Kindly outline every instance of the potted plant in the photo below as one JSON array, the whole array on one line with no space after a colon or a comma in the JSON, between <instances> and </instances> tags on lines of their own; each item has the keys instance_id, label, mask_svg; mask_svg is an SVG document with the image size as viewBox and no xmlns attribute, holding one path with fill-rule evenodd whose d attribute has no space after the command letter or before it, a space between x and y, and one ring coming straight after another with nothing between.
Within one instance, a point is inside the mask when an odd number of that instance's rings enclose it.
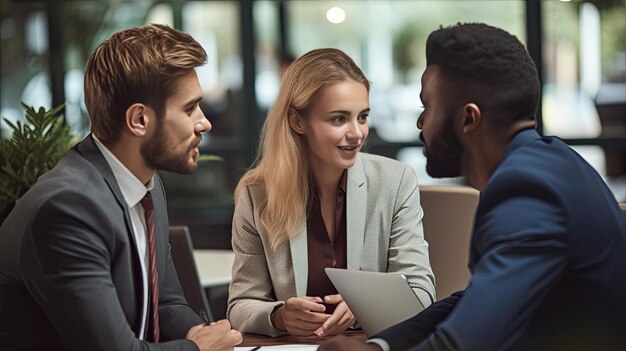
<instances>
[{"instance_id":1,"label":"potted plant","mask_svg":"<svg viewBox=\"0 0 626 351\"><path fill-rule=\"evenodd\" d=\"M12 136L8 139L0 138L0 224L6 218L15 205L16 201L31 187L42 174L52 168L65 153L78 141L78 137L72 134L69 127L64 122L64 117L61 113L63 104L50 110L40 107L37 111L32 107L22 103L25 112L26 122L13 123L8 120L4 119L12 130Z\"/></svg>"}]
</instances>

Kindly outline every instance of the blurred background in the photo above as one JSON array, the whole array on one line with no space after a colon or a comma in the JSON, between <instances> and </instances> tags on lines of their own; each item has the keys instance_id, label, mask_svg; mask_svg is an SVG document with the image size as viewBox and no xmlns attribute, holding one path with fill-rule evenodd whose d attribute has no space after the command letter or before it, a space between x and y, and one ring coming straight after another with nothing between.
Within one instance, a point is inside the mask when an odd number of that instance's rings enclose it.
<instances>
[{"instance_id":1,"label":"blurred background","mask_svg":"<svg viewBox=\"0 0 626 351\"><path fill-rule=\"evenodd\" d=\"M281 72L294 58L313 48L336 47L348 53L372 80L370 134L366 151L404 161L416 169L421 184L442 183L428 177L415 123L421 110L419 98L421 74L425 68L424 46L427 35L436 28L462 22L483 22L500 27L514 34L526 44L540 71L543 87L538 129L544 134L559 136L581 153L605 179L619 201L626 201L626 0L439 0L326 0L314 1L264 0L162 1L140 0L71 0L23 1L0 0L0 50L1 60L0 115L12 121L24 120L20 102L50 108L65 102L65 119L74 132L83 136L90 130L83 98L83 71L88 57L98 44L118 30L150 23L163 23L190 33L201 43L208 53L209 63L198 70L205 98L201 106L214 128L203 140L201 153L220 156L224 161L203 161L195 174L189 176L161 173L167 188L170 223L189 225L195 248L230 248L230 231L233 208L232 195L236 182L255 157L259 132L267 111L277 95ZM0 124L0 135L9 137L10 130L4 120ZM445 183L464 184L465 179L451 179Z\"/></svg>"}]
</instances>

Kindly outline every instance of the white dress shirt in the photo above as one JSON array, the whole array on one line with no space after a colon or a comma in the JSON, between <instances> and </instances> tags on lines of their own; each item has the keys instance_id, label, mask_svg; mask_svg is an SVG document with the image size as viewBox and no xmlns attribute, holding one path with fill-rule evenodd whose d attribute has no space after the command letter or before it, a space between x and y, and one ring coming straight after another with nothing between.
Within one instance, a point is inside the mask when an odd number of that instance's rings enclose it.
<instances>
[{"instance_id":1,"label":"white dress shirt","mask_svg":"<svg viewBox=\"0 0 626 351\"><path fill-rule=\"evenodd\" d=\"M108 150L105 145L94 136L93 137L98 148L100 150L112 171L118 184L127 206L128 207L137 249L137 253L140 258L141 270L142 273L143 295L141 310L142 321L140 331L138 337L143 341L147 320L148 298L148 285L147 270L149 258L147 248L147 233L144 210L140 202L147 192L153 189L154 185L154 175L146 186L122 164L111 151Z\"/></svg>"},{"instance_id":2,"label":"white dress shirt","mask_svg":"<svg viewBox=\"0 0 626 351\"><path fill-rule=\"evenodd\" d=\"M367 343L371 343L379 345L383 351L390 351L390 346L387 341L381 338L374 338L366 341Z\"/></svg>"}]
</instances>

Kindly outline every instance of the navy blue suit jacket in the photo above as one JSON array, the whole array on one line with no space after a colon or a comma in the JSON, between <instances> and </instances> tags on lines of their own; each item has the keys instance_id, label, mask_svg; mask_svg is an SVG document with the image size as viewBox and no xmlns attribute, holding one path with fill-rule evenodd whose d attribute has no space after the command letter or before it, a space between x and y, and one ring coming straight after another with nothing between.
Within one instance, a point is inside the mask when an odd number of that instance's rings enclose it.
<instances>
[{"instance_id":1,"label":"navy blue suit jacket","mask_svg":"<svg viewBox=\"0 0 626 351\"><path fill-rule=\"evenodd\" d=\"M392 350L540 350L617 349L626 346L626 221L614 197L597 172L574 151L555 137L541 137L533 130L525 130L516 135L497 168L481 193L471 242L469 267L472 274L471 282L465 290L434 304L418 315L377 335L389 342Z\"/></svg>"}]
</instances>

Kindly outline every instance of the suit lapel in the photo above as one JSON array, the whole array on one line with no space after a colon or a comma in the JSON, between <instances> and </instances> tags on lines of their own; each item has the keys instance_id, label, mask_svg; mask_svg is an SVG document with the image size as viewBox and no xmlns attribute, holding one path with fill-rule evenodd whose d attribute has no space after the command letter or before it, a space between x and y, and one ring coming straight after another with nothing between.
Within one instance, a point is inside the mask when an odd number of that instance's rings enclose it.
<instances>
[{"instance_id":1,"label":"suit lapel","mask_svg":"<svg viewBox=\"0 0 626 351\"><path fill-rule=\"evenodd\" d=\"M356 164L348 170L346 214L347 242L347 268L351 270L359 270L361 265L363 246L363 242L366 218L367 187L365 179L365 174L361 160L361 155L359 154Z\"/></svg>"},{"instance_id":2,"label":"suit lapel","mask_svg":"<svg viewBox=\"0 0 626 351\"><path fill-rule=\"evenodd\" d=\"M90 133L82 142L77 145L77 151L97 169L99 173L104 179L114 196L119 206L123 209L126 228L136 249L137 244L134 237L129 211L118 184L113 173L101 152L96 145Z\"/></svg>"},{"instance_id":3,"label":"suit lapel","mask_svg":"<svg viewBox=\"0 0 626 351\"><path fill-rule=\"evenodd\" d=\"M133 253L138 252L136 239L133 233L133 228L128 208L122 194L116 179L111 169L106 160L98 148L93 138L91 133L85 139L76 146L76 150L81 155L96 168L107 184L110 190L113 194L118 204L123 210L124 221L128 237L133 247L131 249ZM133 268L135 295L135 301L137 307L143 305L143 284L141 283L143 274L141 271L141 266L138 254L133 254ZM133 324L132 329L138 336L140 328L142 322L140 313L138 313Z\"/></svg>"},{"instance_id":4,"label":"suit lapel","mask_svg":"<svg viewBox=\"0 0 626 351\"><path fill-rule=\"evenodd\" d=\"M296 296L305 296L307 291L308 277L308 251L306 221L304 218L296 233L289 238L289 242L291 251L291 255L295 286Z\"/></svg>"},{"instance_id":5,"label":"suit lapel","mask_svg":"<svg viewBox=\"0 0 626 351\"><path fill-rule=\"evenodd\" d=\"M137 244L132 224L128 207L113 173L105 159L96 145L90 133L86 139L78 145L78 150L83 156L89 160L102 176L117 200L119 206L123 209L126 228L135 251L137 251ZM167 237L166 233L169 231L166 210L167 206L162 183L157 175L154 179L154 189L150 192L154 206L154 224L155 236L158 254L157 261L158 271L163 271L165 267L163 258L167 257L162 238Z\"/></svg>"}]
</instances>

